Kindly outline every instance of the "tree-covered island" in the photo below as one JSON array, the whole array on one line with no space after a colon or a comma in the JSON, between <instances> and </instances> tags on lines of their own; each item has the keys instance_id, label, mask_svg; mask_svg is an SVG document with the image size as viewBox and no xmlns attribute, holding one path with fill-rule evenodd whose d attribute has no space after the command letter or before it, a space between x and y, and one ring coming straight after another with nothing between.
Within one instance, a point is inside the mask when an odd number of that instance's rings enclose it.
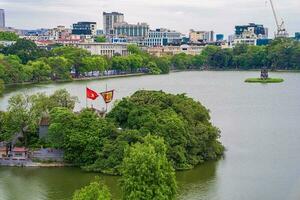
<instances>
[{"instance_id":1,"label":"tree-covered island","mask_svg":"<svg viewBox=\"0 0 300 200\"><path fill-rule=\"evenodd\" d=\"M121 173L120 166L124 157L125 149L137 143L142 143L148 134L162 138L166 146L166 156L176 170L189 169L208 160L215 160L223 154L224 148L218 140L220 133L219 129L211 125L209 112L204 106L183 94L179 95L167 94L161 91L138 91L130 97L124 98L116 104L112 110L104 117L100 115L93 109L88 108L78 112L73 111L76 99L64 90L59 90L52 95L38 94L30 96L20 94L10 98L8 110L0 113L0 141L10 141L17 135L21 134L16 145L30 148L51 147L64 150L64 162L81 167L85 170L117 175ZM38 131L40 120L45 117L49 117L49 125L47 137L39 138Z\"/></svg>"},{"instance_id":2,"label":"tree-covered island","mask_svg":"<svg viewBox=\"0 0 300 200\"><path fill-rule=\"evenodd\" d=\"M175 170L187 170L210 160L216 160L224 154L224 146L219 142L220 130L211 124L208 110L199 102L195 101L184 94L173 95L158 91L147 91L143 90L135 92L132 96L124 98L116 103L112 110L105 116L92 108L87 108L77 112L73 111L77 98L72 96L65 90L59 90L50 96L40 93L30 96L23 94L19 94L10 98L7 111L0 113L0 141L18 148L22 147L27 149L29 153L41 148L62 149L64 153L63 162L70 165L80 167L84 170L113 175L122 175L121 184L124 199L143 199L147 200L154 199L175 199L177 192L177 184L175 178ZM84 199L111 199L110 193L102 183L95 181L75 193L73 199L77 200ZM46 118L48 119L48 133L40 138L39 128L41 121Z\"/></svg>"}]
</instances>

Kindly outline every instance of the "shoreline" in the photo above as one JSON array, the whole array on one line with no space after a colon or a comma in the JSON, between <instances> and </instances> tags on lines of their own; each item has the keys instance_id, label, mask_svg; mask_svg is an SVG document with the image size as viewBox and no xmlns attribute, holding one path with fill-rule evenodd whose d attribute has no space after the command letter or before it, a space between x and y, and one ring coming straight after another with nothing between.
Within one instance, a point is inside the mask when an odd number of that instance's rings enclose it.
<instances>
[{"instance_id":1,"label":"shoreline","mask_svg":"<svg viewBox=\"0 0 300 200\"><path fill-rule=\"evenodd\" d=\"M49 80L50 81L32 82L14 83L9 84L5 84L5 87L10 87L21 86L32 85L43 84L60 83L78 82L81 81L98 80L103 80L107 79L131 77L140 76L149 75L151 74L141 73L130 73L132 74L128 74L114 75L108 76L90 77L76 78L69 80L59 80L55 81Z\"/></svg>"},{"instance_id":2,"label":"shoreline","mask_svg":"<svg viewBox=\"0 0 300 200\"><path fill-rule=\"evenodd\" d=\"M38 162L34 162L31 160L4 160L0 161L0 167L18 167L35 168L50 168L67 167L72 167L73 165L68 164L60 162L52 162L48 163Z\"/></svg>"},{"instance_id":3,"label":"shoreline","mask_svg":"<svg viewBox=\"0 0 300 200\"><path fill-rule=\"evenodd\" d=\"M77 82L81 81L100 80L110 79L119 78L133 77L138 76L152 75L154 74L144 73L129 73L131 74L112 75L108 76L90 77L76 78L69 80L59 80L55 81L49 80L50 81L33 82L13 83L8 84L4 84L4 86L9 88L10 87L32 85L42 84L61 83ZM200 69L187 69L185 70L170 70L170 73L185 72L201 71L224 72L257 72L261 70L259 69L254 69L244 70L236 69L238 70L232 69L225 70L209 69L204 69L206 70ZM268 72L275 73L283 73L281 72L288 73L300 73L300 70L277 70L275 71L270 71ZM162 75L164 74L160 74L158 75Z\"/></svg>"}]
</instances>

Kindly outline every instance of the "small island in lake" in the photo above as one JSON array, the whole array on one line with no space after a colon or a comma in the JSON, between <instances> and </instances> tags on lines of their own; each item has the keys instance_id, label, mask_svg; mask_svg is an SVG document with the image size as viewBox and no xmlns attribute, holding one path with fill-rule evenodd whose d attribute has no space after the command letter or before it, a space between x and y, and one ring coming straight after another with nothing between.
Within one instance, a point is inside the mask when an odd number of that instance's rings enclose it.
<instances>
[{"instance_id":1,"label":"small island in lake","mask_svg":"<svg viewBox=\"0 0 300 200\"><path fill-rule=\"evenodd\" d=\"M280 83L284 81L284 79L280 78L270 78L268 73L268 69L265 68L261 70L261 77L259 78L249 78L245 80L245 82L250 83Z\"/></svg>"}]
</instances>

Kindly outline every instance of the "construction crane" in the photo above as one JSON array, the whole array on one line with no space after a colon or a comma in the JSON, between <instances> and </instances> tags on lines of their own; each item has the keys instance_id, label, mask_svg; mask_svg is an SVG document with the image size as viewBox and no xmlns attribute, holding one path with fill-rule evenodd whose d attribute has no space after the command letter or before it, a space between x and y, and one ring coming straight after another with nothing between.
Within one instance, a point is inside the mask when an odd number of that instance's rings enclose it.
<instances>
[{"instance_id":1,"label":"construction crane","mask_svg":"<svg viewBox=\"0 0 300 200\"><path fill-rule=\"evenodd\" d=\"M278 18L274 5L272 0L270 0L270 2L272 9L276 24L277 28L277 32L275 32L275 38L282 37L288 37L289 35L287 31L286 32L285 24L283 19L282 18L280 22L278 19Z\"/></svg>"}]
</instances>

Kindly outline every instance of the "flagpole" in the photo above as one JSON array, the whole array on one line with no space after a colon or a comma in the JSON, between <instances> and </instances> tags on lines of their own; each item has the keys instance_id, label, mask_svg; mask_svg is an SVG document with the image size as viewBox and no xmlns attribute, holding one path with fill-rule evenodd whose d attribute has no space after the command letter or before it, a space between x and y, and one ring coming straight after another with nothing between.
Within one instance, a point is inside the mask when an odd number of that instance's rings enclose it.
<instances>
[{"instance_id":1,"label":"flagpole","mask_svg":"<svg viewBox=\"0 0 300 200\"><path fill-rule=\"evenodd\" d=\"M88 107L88 103L87 100L88 102L87 93L87 86L86 84L86 89L85 94L86 92L85 96L86 100L86 109Z\"/></svg>"},{"instance_id":2,"label":"flagpole","mask_svg":"<svg viewBox=\"0 0 300 200\"><path fill-rule=\"evenodd\" d=\"M107 112L107 106L108 108L107 103L108 102L105 102L106 106L106 111L104 112ZM106 85L106 93L107 91L107 83Z\"/></svg>"}]
</instances>

